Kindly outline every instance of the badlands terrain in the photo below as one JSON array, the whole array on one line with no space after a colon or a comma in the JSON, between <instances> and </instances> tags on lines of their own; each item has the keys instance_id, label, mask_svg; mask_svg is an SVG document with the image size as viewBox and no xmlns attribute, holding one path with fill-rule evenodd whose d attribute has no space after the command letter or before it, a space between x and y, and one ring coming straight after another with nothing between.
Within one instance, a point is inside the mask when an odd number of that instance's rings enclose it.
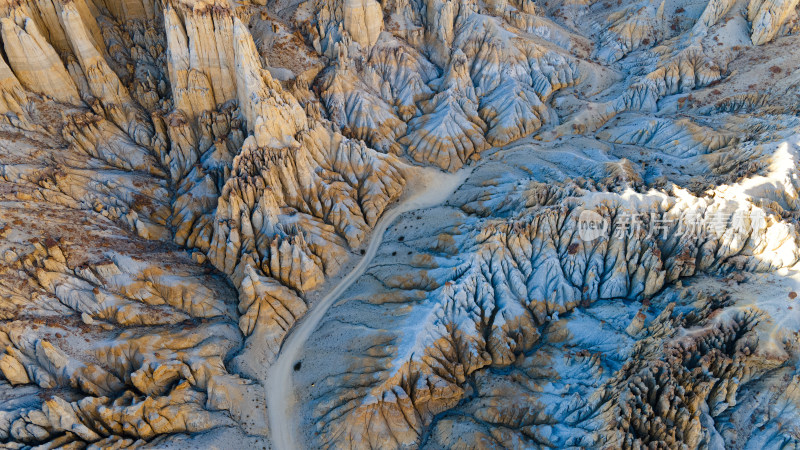
<instances>
[{"instance_id":1,"label":"badlands terrain","mask_svg":"<svg viewBox=\"0 0 800 450\"><path fill-rule=\"evenodd\" d=\"M798 448L800 440L800 0L0 0L0 448L439 449L506 448Z\"/></svg>"}]
</instances>

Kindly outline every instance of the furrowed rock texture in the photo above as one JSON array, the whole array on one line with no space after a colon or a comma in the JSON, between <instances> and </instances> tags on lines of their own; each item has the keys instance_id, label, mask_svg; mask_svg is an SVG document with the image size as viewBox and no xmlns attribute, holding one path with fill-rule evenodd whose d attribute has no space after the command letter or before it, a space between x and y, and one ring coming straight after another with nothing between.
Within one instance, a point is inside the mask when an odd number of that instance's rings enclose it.
<instances>
[{"instance_id":1,"label":"furrowed rock texture","mask_svg":"<svg viewBox=\"0 0 800 450\"><path fill-rule=\"evenodd\" d=\"M534 182L502 201L524 206L526 212L512 220L482 222L480 230L444 232L435 237L415 231L418 254L409 258L407 273L379 264L370 273L389 289L407 291L393 300L355 296L362 302L375 305L403 301L417 306L404 319L388 318L403 314L398 306L391 306L373 322L397 321L397 336L371 328L358 337L369 345L383 344L396 349L390 362L385 354L351 356L371 361L363 375L348 371L334 376L340 378L312 395L323 395L316 413L326 442L351 442L353 447L406 446L420 442L426 429L440 414L468 398L468 381L478 371L515 365L539 342L543 328L579 307L589 309L597 302L650 299L665 287L702 272L768 271L793 265L800 255L793 226L771 221L763 210L736 208L737 200L707 203L683 194L673 200L633 196L628 204L615 194L589 194L574 186L564 191ZM580 236L580 212L590 211L603 219L608 235L588 242ZM495 199L466 203L462 209L484 215L505 210ZM624 328L629 335L638 335L642 323ZM581 199L590 198L600 209L587 210ZM648 218L646 223L629 221L640 213ZM338 389L350 389L358 385L357 397ZM655 437L660 424L654 421L649 435ZM483 196L501 188L474 190ZM684 437L691 447L701 442ZM577 443L557 442L550 445L582 445ZM349 312L334 313L333 321ZM693 229L677 229L690 223Z\"/></svg>"},{"instance_id":2,"label":"furrowed rock texture","mask_svg":"<svg viewBox=\"0 0 800 450\"><path fill-rule=\"evenodd\" d=\"M141 107L133 101L128 90L97 49L88 32L80 15L73 4L66 4L60 14L71 45L83 71L89 92L85 95L90 95L98 101L106 116L113 122L131 136L137 144L144 146L150 146L153 132L149 117Z\"/></svg>"},{"instance_id":3,"label":"furrowed rock texture","mask_svg":"<svg viewBox=\"0 0 800 450\"><path fill-rule=\"evenodd\" d=\"M512 84L513 71L482 79L469 39L458 35L498 23L480 16L518 5L472 6L471 27L436 27L442 50L438 57L427 29L406 42L429 44L421 52L442 72L426 84L431 91L409 115L407 136L401 140L411 158L453 170L473 155L478 165L445 206L404 216L386 234L384 244L372 266L331 309L302 354L303 367L295 377L305 403L297 415L306 443L327 448L559 448L724 447L741 445L738 440L796 446L796 398L791 393L779 412L754 397L771 398L766 385L782 386L794 377L797 352L794 267L798 260L795 168L797 137L796 107L780 99L784 93L796 101L797 78L757 95L739 92L756 73L782 74L781 57L796 57L777 48L797 39L791 34L781 44L757 50L756 26L745 3L712 2L699 8L648 2L607 10L608 5L549 7L552 17L577 25L581 19L597 23L594 57L626 73L621 79L567 56L566 61L579 71L576 90L567 83L550 91L534 90L544 105L535 117L559 116L554 125L514 120L513 87L505 87L502 113L487 115L487 83ZM428 153L416 153L430 111L443 110L442 91L455 91L444 126L471 125L487 149L511 142L545 127L538 139L498 149L484 162L476 151L454 152L436 162L444 147ZM414 12L404 11L387 20L387 31L408 26ZM743 422L753 404L761 405L763 430ZM519 130L502 139L495 119L510 120ZM768 57L741 60L714 47L736 52L767 52ZM550 50L572 31L555 32L550 22ZM446 12L462 18L469 6L462 3ZM781 20L775 27L776 37L790 32ZM784 430L770 421L779 415L789 424ZM527 97L525 108L537 108L537 102ZM785 280L772 288L760 287L777 279ZM354 59L351 48L339 55ZM773 371L786 374L779 383ZM792 277L772 278L775 271Z\"/></svg>"},{"instance_id":4,"label":"furrowed rock texture","mask_svg":"<svg viewBox=\"0 0 800 450\"><path fill-rule=\"evenodd\" d=\"M747 18L751 23L751 37L753 44L760 45L768 42L775 38L786 21L792 15L796 15L795 9L798 4L798 0L792 0L788 1L749 1L747 8Z\"/></svg>"},{"instance_id":5,"label":"furrowed rock texture","mask_svg":"<svg viewBox=\"0 0 800 450\"><path fill-rule=\"evenodd\" d=\"M299 292L306 292L318 286L324 279L324 275L336 273L348 248L360 247L370 226L374 225L389 203L399 196L405 184L401 164L394 156L377 153L360 143L331 132L321 124L307 132L298 135L300 147L279 149L258 147L257 138L249 137L235 160L232 175L223 189L216 212L217 219L208 256L212 264L238 281L244 274L242 264L253 266Z\"/></svg>"},{"instance_id":6,"label":"furrowed rock texture","mask_svg":"<svg viewBox=\"0 0 800 450\"><path fill-rule=\"evenodd\" d=\"M501 146L529 135L556 118L546 104L553 93L578 82L581 75L570 53L544 46L538 37L512 31L503 27L502 19L490 16L473 2L460 3L432 1L420 9L412 2L394 2L389 9L391 20L386 26L387 31L371 39L373 29L369 24L357 33L348 29L347 20L330 19L328 2L301 6L295 14L301 17L308 15L309 32L314 38L314 47L336 61L323 77L322 98L333 120L346 134L362 139L379 150L408 155L417 161L455 172L492 145ZM352 2L347 1L341 10L346 18ZM332 33L331 23L345 23ZM510 16L517 12L508 4Z\"/></svg>"},{"instance_id":7,"label":"furrowed rock texture","mask_svg":"<svg viewBox=\"0 0 800 450\"><path fill-rule=\"evenodd\" d=\"M383 14L380 3L374 0L338 0L333 2L316 1L305 7L310 7L315 11L317 22L311 32L317 49L328 55L332 55L335 50L335 44L344 39L350 40L364 48L368 48L375 44L383 28Z\"/></svg>"},{"instance_id":8,"label":"furrowed rock texture","mask_svg":"<svg viewBox=\"0 0 800 450\"><path fill-rule=\"evenodd\" d=\"M0 92L2 92L2 103L0 103L0 112L7 121L12 121L11 116L15 119L18 125L22 124L22 120L27 117L22 107L25 103L27 99L24 89L18 79L4 60L0 60Z\"/></svg>"},{"instance_id":9,"label":"furrowed rock texture","mask_svg":"<svg viewBox=\"0 0 800 450\"><path fill-rule=\"evenodd\" d=\"M34 92L49 96L58 101L75 104L81 103L77 88L55 50L41 34L33 20L29 18L24 19L24 28L19 26L10 18L3 18L0 24L4 46L10 65L20 82L27 88Z\"/></svg>"},{"instance_id":10,"label":"furrowed rock texture","mask_svg":"<svg viewBox=\"0 0 800 450\"><path fill-rule=\"evenodd\" d=\"M248 125L248 131L254 135L257 144L262 147L269 146L278 148L290 145L296 142L291 138L308 126L304 112L295 98L282 92L280 85L274 81L269 73L262 68L253 39L243 23L236 18L234 32L235 54L235 63L239 69L236 74L237 96Z\"/></svg>"},{"instance_id":11,"label":"furrowed rock texture","mask_svg":"<svg viewBox=\"0 0 800 450\"><path fill-rule=\"evenodd\" d=\"M164 25L167 33L168 47L169 76L173 94L173 103L175 108L192 118L205 111L236 98L235 68L233 31L233 19L226 2L178 2L177 8L167 5L164 15Z\"/></svg>"},{"instance_id":12,"label":"furrowed rock texture","mask_svg":"<svg viewBox=\"0 0 800 450\"><path fill-rule=\"evenodd\" d=\"M800 137L800 6L796 0L590 2L509 0L0 0L0 448L284 448L286 430L297 448L780 448L800 446L800 300L799 179ZM406 212L390 224L380 221L401 201L403 210L440 195L451 179L465 180L440 206ZM276 385L291 400L285 410L267 411L267 396ZM305 315L315 329L295 330Z\"/></svg>"},{"instance_id":13,"label":"furrowed rock texture","mask_svg":"<svg viewBox=\"0 0 800 450\"><path fill-rule=\"evenodd\" d=\"M262 15L228 2L43 2L3 3L1 62L4 154L0 162L3 184L3 320L0 441L7 445L116 446L167 445L203 431L208 436L258 446L269 436L261 374L276 355L283 337L307 309L305 295L337 271L368 237L370 229L404 190L407 165L395 156L382 154L334 130L306 82L278 82L285 77L256 44L250 29ZM352 6L344 17L354 31L381 10L378 3ZM153 251L146 240L177 243L192 252L190 257L177 249ZM20 231L36 211L53 217L39 227ZM368 31L374 41L381 29Z\"/></svg>"}]
</instances>

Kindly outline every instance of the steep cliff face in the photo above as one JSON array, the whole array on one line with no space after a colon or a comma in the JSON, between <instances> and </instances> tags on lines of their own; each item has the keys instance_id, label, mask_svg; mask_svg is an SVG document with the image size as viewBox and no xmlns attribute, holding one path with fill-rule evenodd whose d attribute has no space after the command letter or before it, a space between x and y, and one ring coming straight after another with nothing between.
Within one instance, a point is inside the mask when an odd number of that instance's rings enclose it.
<instances>
[{"instance_id":1,"label":"steep cliff face","mask_svg":"<svg viewBox=\"0 0 800 450\"><path fill-rule=\"evenodd\" d=\"M170 83L173 91L173 100L175 108L193 118L203 111L208 110L236 98L236 67L234 57L233 18L227 2L177 2L177 6L167 5L164 15L164 23L167 34Z\"/></svg>"},{"instance_id":2,"label":"steep cliff face","mask_svg":"<svg viewBox=\"0 0 800 450\"><path fill-rule=\"evenodd\" d=\"M788 1L756 1L748 2L747 13L747 18L751 25L751 37L753 44L760 45L769 42L777 36L783 26L790 17L797 17L796 7L798 6L798 1L794 0Z\"/></svg>"},{"instance_id":3,"label":"steep cliff face","mask_svg":"<svg viewBox=\"0 0 800 450\"><path fill-rule=\"evenodd\" d=\"M311 11L316 22L310 31L314 39L315 49L331 56L336 51L335 44L342 41L356 43L361 47L367 49L375 44L383 28L383 12L379 2L372 0L338 0L333 2L319 1L309 2L301 7Z\"/></svg>"},{"instance_id":4,"label":"steep cliff face","mask_svg":"<svg viewBox=\"0 0 800 450\"><path fill-rule=\"evenodd\" d=\"M0 0L0 447L95 448L117 447L346 448L782 447L798 445L799 216L798 0L586 2L407 0ZM452 179L465 180L442 205L386 218L444 196ZM287 394L288 408L267 410L272 384Z\"/></svg>"},{"instance_id":5,"label":"steep cliff face","mask_svg":"<svg viewBox=\"0 0 800 450\"><path fill-rule=\"evenodd\" d=\"M26 94L24 89L16 76L4 60L0 60L0 92L2 92L2 103L0 103L0 111L6 120L10 120L9 113L11 113L17 121L26 117L22 107L26 101Z\"/></svg>"},{"instance_id":6,"label":"steep cliff face","mask_svg":"<svg viewBox=\"0 0 800 450\"><path fill-rule=\"evenodd\" d=\"M33 20L29 18L24 19L24 28L19 26L10 18L3 18L0 24L5 51L11 67L22 85L34 92L49 96L58 101L79 105L81 101L76 87L57 53L41 34Z\"/></svg>"}]
</instances>

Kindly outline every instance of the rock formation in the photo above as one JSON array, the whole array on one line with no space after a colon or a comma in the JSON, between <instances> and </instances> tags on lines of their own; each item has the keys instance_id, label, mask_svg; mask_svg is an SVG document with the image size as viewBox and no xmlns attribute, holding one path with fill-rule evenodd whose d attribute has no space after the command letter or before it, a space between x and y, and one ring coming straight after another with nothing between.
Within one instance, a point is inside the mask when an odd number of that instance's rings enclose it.
<instances>
[{"instance_id":1,"label":"rock formation","mask_svg":"<svg viewBox=\"0 0 800 450\"><path fill-rule=\"evenodd\" d=\"M10 65L21 84L33 92L49 96L58 101L80 105L81 101L76 87L57 53L42 35L33 20L29 18L24 19L23 27L18 26L11 18L3 18L0 24L5 51Z\"/></svg>"},{"instance_id":2,"label":"rock formation","mask_svg":"<svg viewBox=\"0 0 800 450\"><path fill-rule=\"evenodd\" d=\"M800 12L797 0L607 2L504 0L0 0L0 447L6 448L424 448L796 448L800 434L800 300L798 59ZM275 389L287 395L276 407Z\"/></svg>"}]
</instances>

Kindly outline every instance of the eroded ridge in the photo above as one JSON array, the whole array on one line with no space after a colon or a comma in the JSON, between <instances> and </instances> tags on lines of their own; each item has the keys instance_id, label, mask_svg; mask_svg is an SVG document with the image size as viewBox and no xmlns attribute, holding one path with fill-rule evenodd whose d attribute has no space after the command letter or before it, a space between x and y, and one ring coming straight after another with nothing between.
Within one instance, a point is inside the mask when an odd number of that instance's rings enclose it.
<instances>
[{"instance_id":1,"label":"eroded ridge","mask_svg":"<svg viewBox=\"0 0 800 450\"><path fill-rule=\"evenodd\" d=\"M567 447L768 448L799 445L798 336L800 329L797 160L800 154L798 0L627 2L496 0L0 0L0 446L14 448L233 447L391 448Z\"/></svg>"}]
</instances>

